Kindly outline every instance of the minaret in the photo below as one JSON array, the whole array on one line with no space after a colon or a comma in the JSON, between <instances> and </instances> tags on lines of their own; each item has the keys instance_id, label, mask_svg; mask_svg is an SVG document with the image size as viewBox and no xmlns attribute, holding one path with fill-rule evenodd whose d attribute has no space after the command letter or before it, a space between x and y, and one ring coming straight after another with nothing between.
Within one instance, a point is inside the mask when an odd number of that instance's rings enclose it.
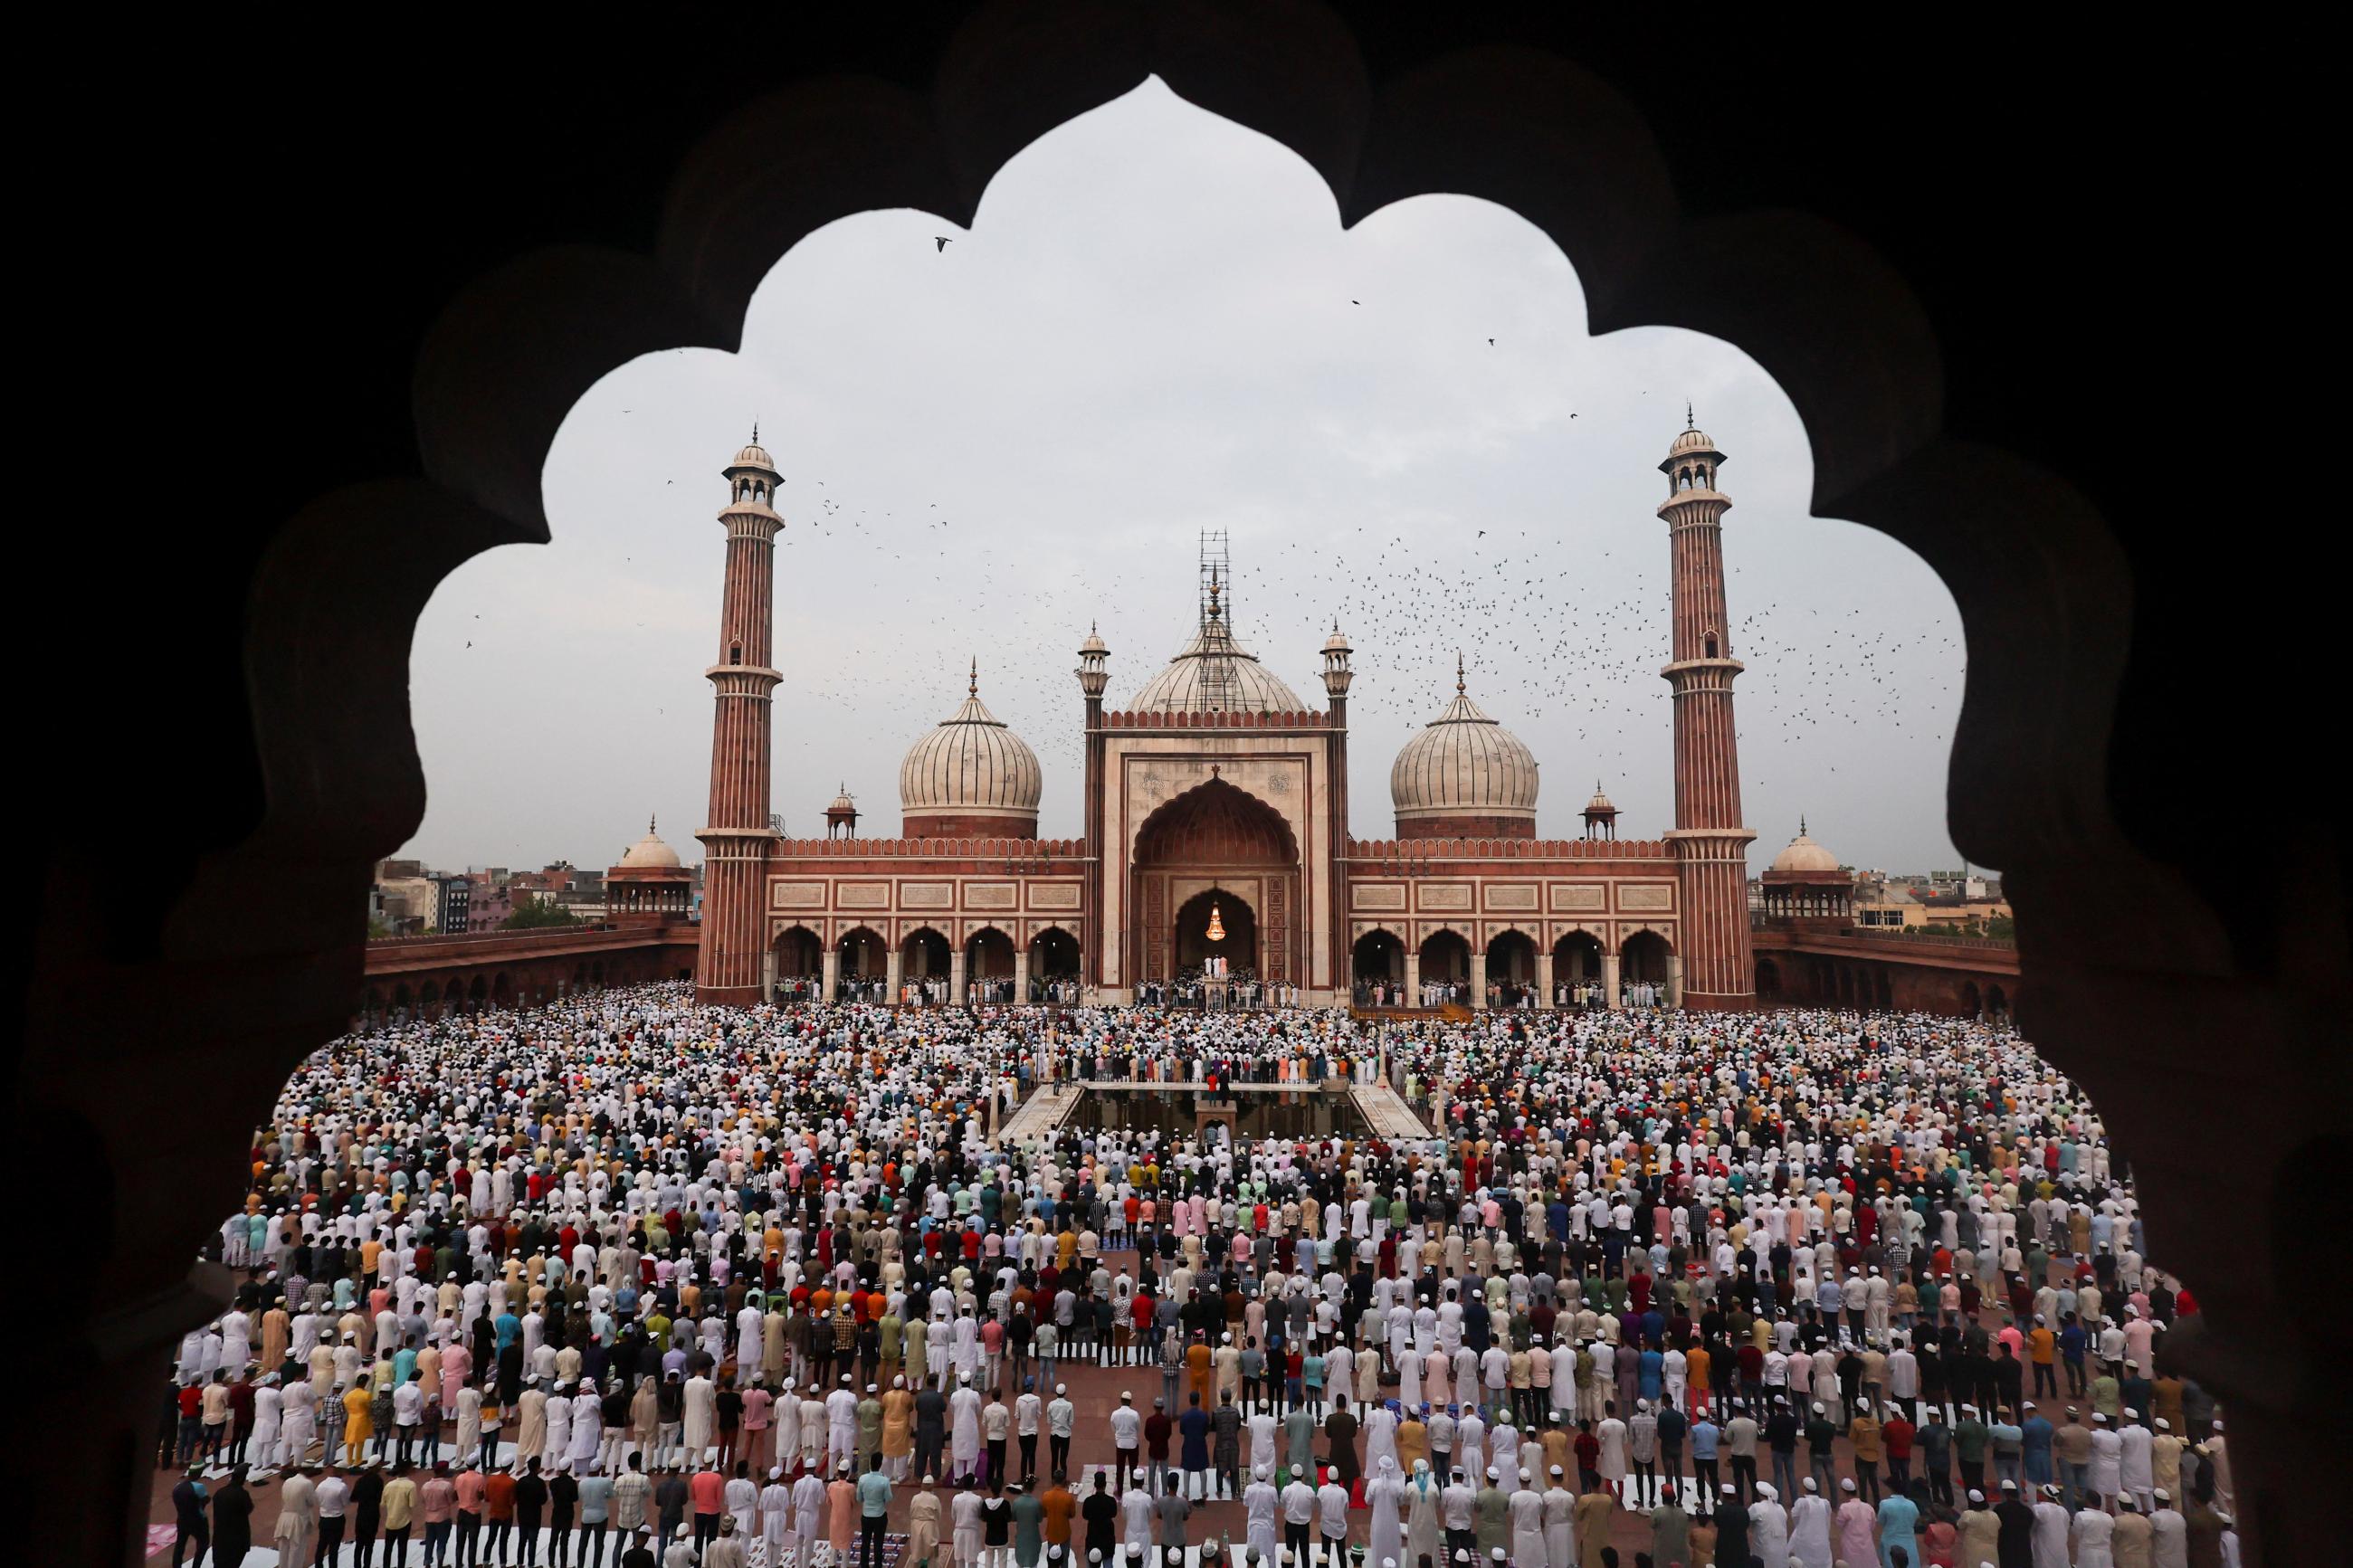
<instances>
[{"instance_id":1,"label":"minaret","mask_svg":"<svg viewBox=\"0 0 2353 1568\"><path fill-rule=\"evenodd\" d=\"M771 693L782 676L772 667L774 542L784 522L773 506L779 477L770 456L758 445L756 425L752 440L723 471L731 487L730 501L718 516L728 533L718 662L705 672L714 686L715 710L708 823L696 836L705 847L703 910L696 987L698 1003L753 1004L762 999L766 948L762 920L766 863L776 838L770 818Z\"/></svg>"},{"instance_id":2,"label":"minaret","mask_svg":"<svg viewBox=\"0 0 2353 1568\"><path fill-rule=\"evenodd\" d=\"M1103 858L1108 818L1103 792L1106 748L1103 724L1104 694L1108 685L1108 648L1093 624L1078 651L1079 666L1075 672L1084 700L1084 800L1082 824L1086 873L1081 914L1082 981L1089 992L1102 982L1102 912L1103 908Z\"/></svg>"},{"instance_id":3,"label":"minaret","mask_svg":"<svg viewBox=\"0 0 2353 1568\"><path fill-rule=\"evenodd\" d=\"M1672 661L1662 671L1673 692L1675 828L1667 836L1679 864L1681 991L1684 1005L1700 1008L1746 1008L1755 1002L1746 894L1746 845L1756 836L1742 824L1732 685L1743 666L1730 655L1720 520L1731 503L1715 484L1724 456L1693 424L1687 412L1687 425L1659 468L1670 479L1670 496L1658 513L1669 525L1672 560Z\"/></svg>"},{"instance_id":4,"label":"minaret","mask_svg":"<svg viewBox=\"0 0 2353 1568\"><path fill-rule=\"evenodd\" d=\"M1327 694L1329 715L1327 754L1330 828L1329 875L1325 906L1331 935L1325 970L1335 994L1345 998L1352 973L1352 944L1345 921L1339 917L1347 907L1345 881L1348 825L1347 763L1347 695L1353 682L1352 648L1343 634L1335 616L1332 632L1322 648L1323 680Z\"/></svg>"}]
</instances>

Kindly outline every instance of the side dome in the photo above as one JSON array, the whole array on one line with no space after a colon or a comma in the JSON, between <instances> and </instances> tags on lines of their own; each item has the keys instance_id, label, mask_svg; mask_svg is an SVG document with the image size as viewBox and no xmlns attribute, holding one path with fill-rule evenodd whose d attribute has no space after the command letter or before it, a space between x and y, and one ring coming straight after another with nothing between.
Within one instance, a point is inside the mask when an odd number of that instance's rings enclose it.
<instances>
[{"instance_id":1,"label":"side dome","mask_svg":"<svg viewBox=\"0 0 2353 1568\"><path fill-rule=\"evenodd\" d=\"M1808 837L1801 818L1800 833L1775 858L1768 869L1778 873L1839 873L1841 864L1833 853Z\"/></svg>"},{"instance_id":2,"label":"side dome","mask_svg":"<svg viewBox=\"0 0 2353 1568\"><path fill-rule=\"evenodd\" d=\"M1459 660L1457 691L1452 702L1399 751L1392 765L1391 788L1398 838L1475 837L1534 837L1539 765L1525 744L1469 699Z\"/></svg>"},{"instance_id":3,"label":"side dome","mask_svg":"<svg viewBox=\"0 0 2353 1568\"><path fill-rule=\"evenodd\" d=\"M779 472L771 456L760 443L756 423L753 428L751 441L739 450L724 472L731 474L739 469L756 469L774 476Z\"/></svg>"},{"instance_id":4,"label":"side dome","mask_svg":"<svg viewBox=\"0 0 2353 1568\"><path fill-rule=\"evenodd\" d=\"M617 864L622 868L674 869L681 867L678 853L657 836L653 821L649 819L648 834L627 850Z\"/></svg>"},{"instance_id":5,"label":"side dome","mask_svg":"<svg viewBox=\"0 0 2353 1568\"><path fill-rule=\"evenodd\" d=\"M911 747L902 763L900 779L904 835L912 837L1033 837L1043 784L1039 763L1031 749L977 699L976 660L964 705Z\"/></svg>"},{"instance_id":6,"label":"side dome","mask_svg":"<svg viewBox=\"0 0 2353 1568\"><path fill-rule=\"evenodd\" d=\"M1219 587L1214 579L1196 637L1127 705L1131 712L1303 712L1308 706L1234 639L1223 616Z\"/></svg>"}]
</instances>

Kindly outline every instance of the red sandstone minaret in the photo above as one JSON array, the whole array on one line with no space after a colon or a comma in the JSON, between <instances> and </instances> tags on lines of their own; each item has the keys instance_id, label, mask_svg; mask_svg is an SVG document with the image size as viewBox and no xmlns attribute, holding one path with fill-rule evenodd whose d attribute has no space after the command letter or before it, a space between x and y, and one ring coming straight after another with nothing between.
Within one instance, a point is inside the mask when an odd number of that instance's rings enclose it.
<instances>
[{"instance_id":1,"label":"red sandstone minaret","mask_svg":"<svg viewBox=\"0 0 2353 1568\"><path fill-rule=\"evenodd\" d=\"M774 540L784 522L773 506L779 476L769 455L758 445L756 426L752 439L723 470L732 489L729 503L718 516L728 532L718 662L706 672L715 689L714 737L710 776L709 824L696 834L705 849L703 910L696 988L698 1002L747 1005L761 1001L765 951L762 901L766 864L776 839L770 818L771 693L782 676L772 667Z\"/></svg>"},{"instance_id":2,"label":"red sandstone minaret","mask_svg":"<svg viewBox=\"0 0 2353 1568\"><path fill-rule=\"evenodd\" d=\"M1715 484L1724 456L1687 416L1688 424L1660 467L1670 479L1670 496L1658 513L1669 524L1672 557L1672 661L1662 671L1673 692L1675 828L1667 836L1679 863L1682 989L1684 1005L1700 1008L1746 1008L1755 1002L1746 892L1746 845L1756 836L1742 825L1732 684L1743 666L1730 656L1720 521L1730 503Z\"/></svg>"}]
</instances>

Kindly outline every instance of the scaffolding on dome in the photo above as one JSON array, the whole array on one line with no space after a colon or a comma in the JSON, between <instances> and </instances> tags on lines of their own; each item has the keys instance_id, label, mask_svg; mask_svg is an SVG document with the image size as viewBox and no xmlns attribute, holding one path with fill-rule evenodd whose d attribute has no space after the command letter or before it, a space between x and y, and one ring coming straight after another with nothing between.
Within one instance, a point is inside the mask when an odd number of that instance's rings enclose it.
<instances>
[{"instance_id":1,"label":"scaffolding on dome","mask_svg":"<svg viewBox=\"0 0 2353 1568\"><path fill-rule=\"evenodd\" d=\"M1236 707L1237 689L1230 651L1232 583L1229 535L1226 530L1204 531L1199 535L1197 577L1198 624L1203 632L1203 646L1208 656L1203 660L1199 683L1199 705L1208 711L1230 711Z\"/></svg>"}]
</instances>

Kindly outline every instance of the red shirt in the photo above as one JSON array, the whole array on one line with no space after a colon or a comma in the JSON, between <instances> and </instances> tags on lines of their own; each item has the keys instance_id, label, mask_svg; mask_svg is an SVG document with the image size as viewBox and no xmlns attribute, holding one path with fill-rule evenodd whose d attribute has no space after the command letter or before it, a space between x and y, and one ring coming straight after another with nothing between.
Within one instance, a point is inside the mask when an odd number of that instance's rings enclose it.
<instances>
[{"instance_id":1,"label":"red shirt","mask_svg":"<svg viewBox=\"0 0 2353 1568\"><path fill-rule=\"evenodd\" d=\"M712 1515L722 1511L723 1505L724 1479L717 1470L705 1469L697 1472L690 1479L689 1487L694 1511L699 1514Z\"/></svg>"}]
</instances>

